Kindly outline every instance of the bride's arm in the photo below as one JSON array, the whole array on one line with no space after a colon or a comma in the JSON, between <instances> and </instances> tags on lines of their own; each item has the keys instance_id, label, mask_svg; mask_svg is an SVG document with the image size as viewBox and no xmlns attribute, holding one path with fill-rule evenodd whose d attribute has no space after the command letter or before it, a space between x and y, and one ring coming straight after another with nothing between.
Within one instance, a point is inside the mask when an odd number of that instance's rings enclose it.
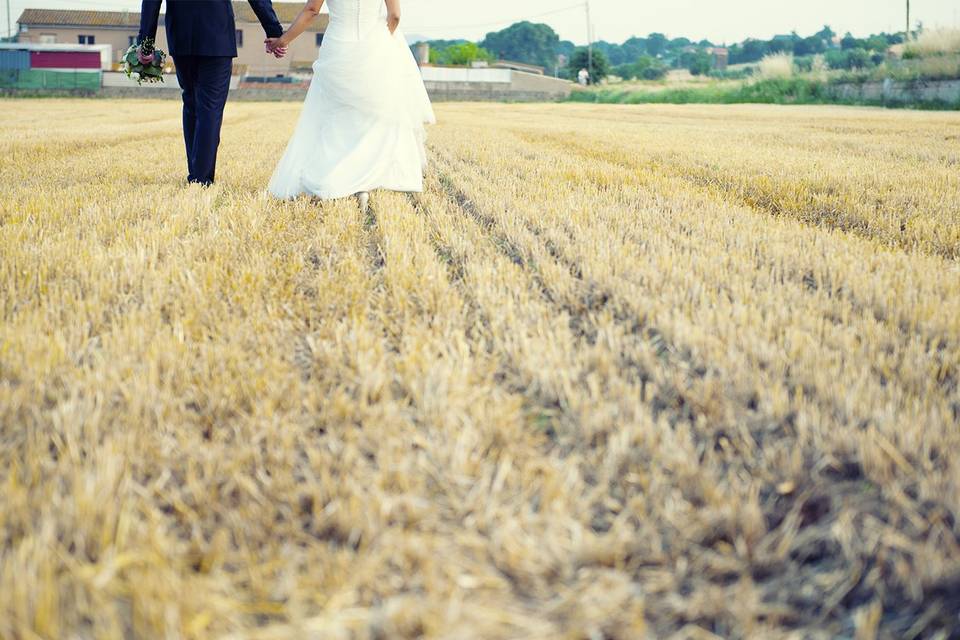
<instances>
[{"instance_id":1,"label":"bride's arm","mask_svg":"<svg viewBox=\"0 0 960 640\"><path fill-rule=\"evenodd\" d=\"M387 24L391 34L395 32L400 23L400 0L385 0L386 5L388 12Z\"/></svg>"},{"instance_id":2,"label":"bride's arm","mask_svg":"<svg viewBox=\"0 0 960 640\"><path fill-rule=\"evenodd\" d=\"M300 36L319 14L324 3L324 0L308 0L306 4L291 26L277 41L278 46L284 48L288 47L296 38Z\"/></svg>"}]
</instances>

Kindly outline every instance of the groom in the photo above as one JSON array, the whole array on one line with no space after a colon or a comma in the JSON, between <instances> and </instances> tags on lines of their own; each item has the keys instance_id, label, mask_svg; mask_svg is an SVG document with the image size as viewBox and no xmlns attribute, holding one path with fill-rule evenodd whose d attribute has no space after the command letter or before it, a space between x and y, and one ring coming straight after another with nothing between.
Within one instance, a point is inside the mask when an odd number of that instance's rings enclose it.
<instances>
[{"instance_id":1,"label":"groom","mask_svg":"<svg viewBox=\"0 0 960 640\"><path fill-rule=\"evenodd\" d=\"M165 22L169 52L174 61L183 99L183 126L188 166L188 183L213 184L224 108L227 100L232 71L232 63L237 54L236 29L232 2L228 0L167 0ZM269 38L267 52L282 58L286 50L273 46L273 39L283 35L283 30L270 0L248 0ZM143 0L138 43L156 36L162 0Z\"/></svg>"}]
</instances>

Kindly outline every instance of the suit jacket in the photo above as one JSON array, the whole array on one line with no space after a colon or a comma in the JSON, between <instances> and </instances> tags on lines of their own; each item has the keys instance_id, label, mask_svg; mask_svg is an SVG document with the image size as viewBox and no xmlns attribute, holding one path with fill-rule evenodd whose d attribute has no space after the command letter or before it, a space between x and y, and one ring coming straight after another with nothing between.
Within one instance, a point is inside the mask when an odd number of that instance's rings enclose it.
<instances>
[{"instance_id":1,"label":"suit jacket","mask_svg":"<svg viewBox=\"0 0 960 640\"><path fill-rule=\"evenodd\" d=\"M168 53L173 56L210 56L237 57L236 26L232 2L228 0L166 0L165 25L169 49ZM272 6L271 0L248 0L268 37L280 37L284 30ZM155 39L162 0L142 0L141 19L138 43L149 37Z\"/></svg>"}]
</instances>

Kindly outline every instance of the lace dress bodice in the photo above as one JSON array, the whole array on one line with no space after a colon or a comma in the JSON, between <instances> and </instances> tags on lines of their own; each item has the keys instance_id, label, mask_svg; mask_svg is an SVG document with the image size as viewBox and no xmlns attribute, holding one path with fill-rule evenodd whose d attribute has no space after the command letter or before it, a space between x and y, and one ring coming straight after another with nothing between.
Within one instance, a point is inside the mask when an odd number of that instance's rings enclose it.
<instances>
[{"instance_id":1,"label":"lace dress bodice","mask_svg":"<svg viewBox=\"0 0 960 640\"><path fill-rule=\"evenodd\" d=\"M330 14L330 24L326 32L326 37L334 37L338 39L354 41L365 39L373 31L379 27L385 28L385 5L384 0L327 0L327 4Z\"/></svg>"}]
</instances>

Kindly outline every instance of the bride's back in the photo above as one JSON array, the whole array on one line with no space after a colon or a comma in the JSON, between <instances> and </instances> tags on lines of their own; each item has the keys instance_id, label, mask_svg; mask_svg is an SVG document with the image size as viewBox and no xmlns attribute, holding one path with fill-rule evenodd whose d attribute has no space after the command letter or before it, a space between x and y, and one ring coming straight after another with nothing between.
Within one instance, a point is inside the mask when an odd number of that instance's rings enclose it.
<instances>
[{"instance_id":1,"label":"bride's back","mask_svg":"<svg viewBox=\"0 0 960 640\"><path fill-rule=\"evenodd\" d=\"M331 17L331 22L326 34L340 39L355 40L361 40L375 28L385 24L381 16L384 5L384 0L326 0Z\"/></svg>"}]
</instances>

